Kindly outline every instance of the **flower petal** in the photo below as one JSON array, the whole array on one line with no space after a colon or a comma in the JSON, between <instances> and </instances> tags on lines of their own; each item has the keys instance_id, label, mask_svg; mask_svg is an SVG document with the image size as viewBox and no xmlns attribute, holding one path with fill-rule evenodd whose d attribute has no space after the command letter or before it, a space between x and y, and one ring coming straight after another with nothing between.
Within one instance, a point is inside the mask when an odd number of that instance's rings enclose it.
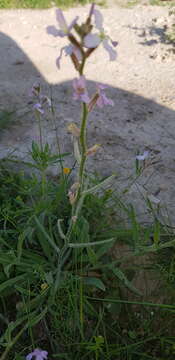
<instances>
[{"instance_id":1,"label":"flower petal","mask_svg":"<svg viewBox=\"0 0 175 360\"><path fill-rule=\"evenodd\" d=\"M26 360L31 360L33 356L33 352L31 353L26 356Z\"/></svg>"},{"instance_id":2,"label":"flower petal","mask_svg":"<svg viewBox=\"0 0 175 360\"><path fill-rule=\"evenodd\" d=\"M88 104L90 100L88 95L86 91L85 93L81 95L81 99L83 102Z\"/></svg>"},{"instance_id":3,"label":"flower petal","mask_svg":"<svg viewBox=\"0 0 175 360\"><path fill-rule=\"evenodd\" d=\"M42 107L40 103L36 103L33 107L35 110L42 114L44 114L44 109L43 111Z\"/></svg>"},{"instance_id":4,"label":"flower petal","mask_svg":"<svg viewBox=\"0 0 175 360\"><path fill-rule=\"evenodd\" d=\"M49 35L53 35L54 37L58 37L58 36L60 37L64 37L65 35L65 34L62 30L58 30L55 26L47 26L46 30Z\"/></svg>"},{"instance_id":5,"label":"flower petal","mask_svg":"<svg viewBox=\"0 0 175 360\"><path fill-rule=\"evenodd\" d=\"M100 44L101 40L98 34L89 34L85 36L84 39L84 46L88 48L95 48Z\"/></svg>"},{"instance_id":6,"label":"flower petal","mask_svg":"<svg viewBox=\"0 0 175 360\"><path fill-rule=\"evenodd\" d=\"M93 14L95 18L95 25L98 30L101 30L103 27L103 17L99 10L95 9L93 10Z\"/></svg>"},{"instance_id":7,"label":"flower petal","mask_svg":"<svg viewBox=\"0 0 175 360\"><path fill-rule=\"evenodd\" d=\"M96 83L97 89L99 90L103 90L109 87L109 86L104 84Z\"/></svg>"},{"instance_id":8,"label":"flower petal","mask_svg":"<svg viewBox=\"0 0 175 360\"><path fill-rule=\"evenodd\" d=\"M63 48L63 49L65 53L66 57L68 55L71 55L73 52L74 46L71 44L68 45Z\"/></svg>"},{"instance_id":9,"label":"flower petal","mask_svg":"<svg viewBox=\"0 0 175 360\"><path fill-rule=\"evenodd\" d=\"M98 106L101 108L105 105L103 100L103 96L100 96L97 100L96 105L97 103L97 107Z\"/></svg>"},{"instance_id":10,"label":"flower petal","mask_svg":"<svg viewBox=\"0 0 175 360\"><path fill-rule=\"evenodd\" d=\"M117 43L119 42L111 40L112 45L115 47L119 44Z\"/></svg>"},{"instance_id":11,"label":"flower petal","mask_svg":"<svg viewBox=\"0 0 175 360\"><path fill-rule=\"evenodd\" d=\"M112 99L109 99L103 92L103 97L104 103L105 105L109 105L114 106L114 103Z\"/></svg>"},{"instance_id":12,"label":"flower petal","mask_svg":"<svg viewBox=\"0 0 175 360\"><path fill-rule=\"evenodd\" d=\"M42 359L47 359L48 353L48 352L43 350L42 352L41 350L41 356L44 358Z\"/></svg>"},{"instance_id":13,"label":"flower petal","mask_svg":"<svg viewBox=\"0 0 175 360\"><path fill-rule=\"evenodd\" d=\"M136 158L138 160L144 160L148 157L149 153L149 151L144 151L143 155L137 155Z\"/></svg>"},{"instance_id":14,"label":"flower petal","mask_svg":"<svg viewBox=\"0 0 175 360\"><path fill-rule=\"evenodd\" d=\"M69 26L67 24L62 11L61 9L57 9L56 12L56 17L60 27L60 32L59 36L65 36L69 34L72 28L73 28L77 21L79 17L77 15L74 19Z\"/></svg>"},{"instance_id":15,"label":"flower petal","mask_svg":"<svg viewBox=\"0 0 175 360\"><path fill-rule=\"evenodd\" d=\"M105 93L104 90L105 89L109 87L108 85L103 84L99 83L96 83L97 88L98 92L96 93L100 96L98 96L96 104L101 108L106 105L109 105L114 106L114 104L113 100L108 98Z\"/></svg>"},{"instance_id":16,"label":"flower petal","mask_svg":"<svg viewBox=\"0 0 175 360\"><path fill-rule=\"evenodd\" d=\"M117 54L116 52L111 46L108 42L108 39L104 39L102 42L105 49L108 53L110 58L110 61L112 61L116 60Z\"/></svg>"},{"instance_id":17,"label":"flower petal","mask_svg":"<svg viewBox=\"0 0 175 360\"><path fill-rule=\"evenodd\" d=\"M34 356L35 358L35 360L42 360L46 359L47 360L48 352L43 350L37 349L36 348L33 352L27 355L26 360L31 360Z\"/></svg>"},{"instance_id":18,"label":"flower petal","mask_svg":"<svg viewBox=\"0 0 175 360\"><path fill-rule=\"evenodd\" d=\"M60 68L60 60L61 60L64 48L65 47L61 48L59 57L56 59L56 65L58 68L59 70Z\"/></svg>"},{"instance_id":19,"label":"flower petal","mask_svg":"<svg viewBox=\"0 0 175 360\"><path fill-rule=\"evenodd\" d=\"M63 13L61 9L57 9L56 12L56 18L59 24L60 28L65 35L68 34L69 30L65 19Z\"/></svg>"},{"instance_id":20,"label":"flower petal","mask_svg":"<svg viewBox=\"0 0 175 360\"><path fill-rule=\"evenodd\" d=\"M157 205L162 201L153 195L151 193L149 196L148 194L148 199L153 203Z\"/></svg>"}]
</instances>

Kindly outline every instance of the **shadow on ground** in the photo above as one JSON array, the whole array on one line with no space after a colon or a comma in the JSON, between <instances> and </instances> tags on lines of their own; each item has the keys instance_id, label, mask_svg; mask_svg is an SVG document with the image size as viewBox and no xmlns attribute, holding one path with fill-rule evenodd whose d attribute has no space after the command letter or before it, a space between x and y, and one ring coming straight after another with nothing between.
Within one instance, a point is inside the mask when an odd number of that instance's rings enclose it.
<instances>
[{"instance_id":1,"label":"shadow on ground","mask_svg":"<svg viewBox=\"0 0 175 360\"><path fill-rule=\"evenodd\" d=\"M114 107L106 106L102 110L96 107L89 116L89 126L88 141L90 146L96 143L101 144L101 150L94 156L89 158L88 165L90 172L95 169L105 176L113 173L117 174L117 185L119 190L131 185L134 177L135 157L138 152L149 151L149 158L143 174L139 180L139 184L150 193L159 197L163 203L165 202L174 214L174 200L175 196L174 183L174 147L175 133L174 112L170 109L145 98L119 88L108 88L105 93L115 102ZM1 142L1 159L15 150L14 154L20 158L27 159L32 141L38 138L38 126L32 110L34 104L28 96L29 90L35 81L40 81L43 89L43 93L53 97L56 110L56 117L54 125L49 114L43 119L43 138L56 150L56 130L60 140L62 151L72 151L72 145L71 138L66 129L69 122L75 121L79 125L80 104L72 99L72 85L69 81L56 85L48 84L26 55L11 38L0 32L1 65L0 98L0 111L12 112L12 122L2 130L0 138ZM131 199L138 205L138 188L131 190ZM89 81L88 86L91 93L95 91L95 83ZM73 162L73 156L65 161L65 166L70 166ZM140 212L144 212L143 205L139 205L138 208Z\"/></svg>"}]
</instances>

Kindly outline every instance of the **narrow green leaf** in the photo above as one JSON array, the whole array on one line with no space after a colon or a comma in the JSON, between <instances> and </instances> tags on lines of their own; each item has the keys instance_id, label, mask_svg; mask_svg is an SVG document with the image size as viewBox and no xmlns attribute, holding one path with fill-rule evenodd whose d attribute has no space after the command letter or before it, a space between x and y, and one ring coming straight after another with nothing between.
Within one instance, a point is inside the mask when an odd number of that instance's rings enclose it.
<instances>
[{"instance_id":1,"label":"narrow green leaf","mask_svg":"<svg viewBox=\"0 0 175 360\"><path fill-rule=\"evenodd\" d=\"M101 188L107 186L113 179L114 181L114 179L116 175L112 175L106 179L99 184L87 190L83 191L82 195L85 195L94 193L100 189Z\"/></svg>"},{"instance_id":2,"label":"narrow green leaf","mask_svg":"<svg viewBox=\"0 0 175 360\"><path fill-rule=\"evenodd\" d=\"M112 239L108 239L94 242L84 243L69 243L68 246L72 248L81 248L86 247L99 245L113 241L114 241L114 238L110 238Z\"/></svg>"},{"instance_id":3,"label":"narrow green leaf","mask_svg":"<svg viewBox=\"0 0 175 360\"><path fill-rule=\"evenodd\" d=\"M61 227L61 221L62 223L63 219L58 219L57 224L58 229L60 237L61 237L64 241L66 237L64 233L63 232L62 228Z\"/></svg>"},{"instance_id":4,"label":"narrow green leaf","mask_svg":"<svg viewBox=\"0 0 175 360\"><path fill-rule=\"evenodd\" d=\"M91 263L89 264L95 265L97 262L97 258L96 253L91 247L87 247L88 261Z\"/></svg>"},{"instance_id":5,"label":"narrow green leaf","mask_svg":"<svg viewBox=\"0 0 175 360\"><path fill-rule=\"evenodd\" d=\"M119 279L120 280L122 281L127 288L136 294L140 296L142 296L142 293L137 289L132 284L127 278L123 272L118 268L114 268L114 267L109 265L109 267L113 272Z\"/></svg>"},{"instance_id":6,"label":"narrow green leaf","mask_svg":"<svg viewBox=\"0 0 175 360\"><path fill-rule=\"evenodd\" d=\"M86 286L87 285L93 286L103 291L107 290L106 289L105 286L101 280L101 279L93 277L85 277L83 278L83 282Z\"/></svg>"},{"instance_id":7,"label":"narrow green leaf","mask_svg":"<svg viewBox=\"0 0 175 360\"><path fill-rule=\"evenodd\" d=\"M6 281L1 284L0 285L0 292L1 292L8 287L15 286L13 285L17 283L21 280L22 280L26 279L27 275L28 274L25 274L17 276L14 278L10 279Z\"/></svg>"},{"instance_id":8,"label":"narrow green leaf","mask_svg":"<svg viewBox=\"0 0 175 360\"><path fill-rule=\"evenodd\" d=\"M110 248L111 250L112 245L113 247L114 241L116 239L114 239L112 240L104 245L105 246L100 247L96 252L96 256L98 260L100 258L109 251Z\"/></svg>"},{"instance_id":9,"label":"narrow green leaf","mask_svg":"<svg viewBox=\"0 0 175 360\"><path fill-rule=\"evenodd\" d=\"M29 233L30 235L31 229L30 227L26 229L19 235L18 240L17 248L18 258L20 260L22 253L23 244L26 237L28 237Z\"/></svg>"},{"instance_id":10,"label":"narrow green leaf","mask_svg":"<svg viewBox=\"0 0 175 360\"><path fill-rule=\"evenodd\" d=\"M34 219L38 227L42 233L45 238L46 239L47 239L49 243L59 255L60 252L60 249L58 247L51 238L45 230L43 226L39 221L35 215L34 218Z\"/></svg>"},{"instance_id":11,"label":"narrow green leaf","mask_svg":"<svg viewBox=\"0 0 175 360\"><path fill-rule=\"evenodd\" d=\"M137 249L140 244L140 237L139 233L140 227L137 221L136 214L133 206L131 204L130 214L130 216L129 214L132 224L132 235L134 247L134 249Z\"/></svg>"}]
</instances>

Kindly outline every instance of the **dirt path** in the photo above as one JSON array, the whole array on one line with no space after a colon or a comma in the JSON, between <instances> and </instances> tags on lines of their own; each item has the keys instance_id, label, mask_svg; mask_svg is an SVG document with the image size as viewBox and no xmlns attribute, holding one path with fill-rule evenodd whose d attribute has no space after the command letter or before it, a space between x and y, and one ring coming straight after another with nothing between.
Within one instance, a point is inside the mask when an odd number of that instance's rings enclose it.
<instances>
[{"instance_id":1,"label":"dirt path","mask_svg":"<svg viewBox=\"0 0 175 360\"><path fill-rule=\"evenodd\" d=\"M106 107L102 111L96 108L90 116L89 144L100 143L103 147L93 158L89 159L89 169L95 168L105 175L114 172L118 174L117 183L118 189L123 189L132 183L130 176L134 176L135 157L137 152L149 151L149 156L144 174L138 181L141 187L132 186L128 196L137 206L139 215L147 210L140 199L140 191L145 195L144 188L151 194L156 195L161 201L162 206L167 205L172 222L175 227L175 213L174 209L175 197L174 181L175 167L175 150L174 146L175 134L175 86L174 77L175 67L174 63L175 51L171 44L165 43L165 33L172 22L172 17L168 17L169 8L142 5L129 9L112 5L108 8L101 9L105 22L105 27L110 30L111 37L119 43L117 48L118 56L117 61L109 63L108 56L101 46L90 59L87 67L86 74L91 89L95 87L94 80L110 86L108 94L115 102L115 107ZM57 127L64 150L72 151L72 145L69 136L66 131L67 124L72 121L77 121L79 114L79 104L72 101L72 88L71 81L76 75L68 57L62 60L60 72L56 67L55 60L62 46L66 45L66 40L52 37L47 34L45 30L46 26L56 24L55 9L38 11L25 10L7 11L0 11L0 110L8 110L15 109L13 126L1 132L1 158L15 148L17 156L25 158L32 141L38 134L36 123L30 110L32 106L28 97L28 91L34 82L39 79L43 85L43 90L49 94L51 84L57 110ZM77 13L81 19L86 16L89 6L67 10L65 14L69 22ZM55 131L51 128L50 121L43 121L43 128L49 142L55 147ZM71 159L65 162L65 167L70 164Z\"/></svg>"}]
</instances>

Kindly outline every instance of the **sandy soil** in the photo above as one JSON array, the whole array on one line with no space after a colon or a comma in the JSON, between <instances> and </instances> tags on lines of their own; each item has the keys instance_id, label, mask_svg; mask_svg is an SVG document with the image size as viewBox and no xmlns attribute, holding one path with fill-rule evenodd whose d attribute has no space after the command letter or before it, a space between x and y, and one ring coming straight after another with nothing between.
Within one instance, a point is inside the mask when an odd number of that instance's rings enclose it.
<instances>
[{"instance_id":1,"label":"sandy soil","mask_svg":"<svg viewBox=\"0 0 175 360\"><path fill-rule=\"evenodd\" d=\"M101 150L93 157L89 158L89 170L97 169L101 174L109 175L116 172L117 176L115 181L116 189L120 191L131 185L130 190L127 196L127 201L131 201L136 205L139 216L145 213L146 209L141 195L153 194L159 198L164 216L168 207L169 217L163 219L175 227L175 213L174 209L175 197L174 179L175 171L175 151L174 147L175 133L175 86L174 77L175 67L174 63L175 55L175 50L171 44L166 43L165 36L173 21L172 16L168 17L168 7L147 6L146 2L133 8L120 8L112 2L109 7L101 9L105 22L105 26L109 31L112 39L118 41L118 59L114 62L109 62L108 56L101 45L89 60L86 70L86 75L89 80L89 87L92 92L96 81L110 85L108 95L116 102L114 107L109 106L101 110L97 108L90 114L89 123L89 146L98 143L102 144ZM29 89L36 80L40 80L43 87L43 92L48 94L52 91L56 109L56 125L63 151L72 151L71 139L66 130L68 123L73 121L79 123L80 104L72 100L72 87L71 80L77 75L68 57L62 60L60 72L56 67L55 60L62 46L66 45L66 39L60 39L49 36L46 32L46 26L56 24L55 8L47 10L37 11L26 10L0 11L0 110L14 110L13 125L1 132L1 158L8 154L15 149L15 154L20 158L27 159L27 152L30 148L31 142L38 137L37 125L33 115L31 100L28 96ZM136 184L132 185L134 176L135 157L137 152L143 153L146 149L150 152L143 174ZM55 132L51 120L43 119L43 130L44 136L54 149L56 145ZM77 13L82 20L87 14L89 6L70 9L64 13L69 22ZM65 159L65 166L69 166L73 160L70 156L69 160ZM51 170L56 174L56 170Z\"/></svg>"}]
</instances>

